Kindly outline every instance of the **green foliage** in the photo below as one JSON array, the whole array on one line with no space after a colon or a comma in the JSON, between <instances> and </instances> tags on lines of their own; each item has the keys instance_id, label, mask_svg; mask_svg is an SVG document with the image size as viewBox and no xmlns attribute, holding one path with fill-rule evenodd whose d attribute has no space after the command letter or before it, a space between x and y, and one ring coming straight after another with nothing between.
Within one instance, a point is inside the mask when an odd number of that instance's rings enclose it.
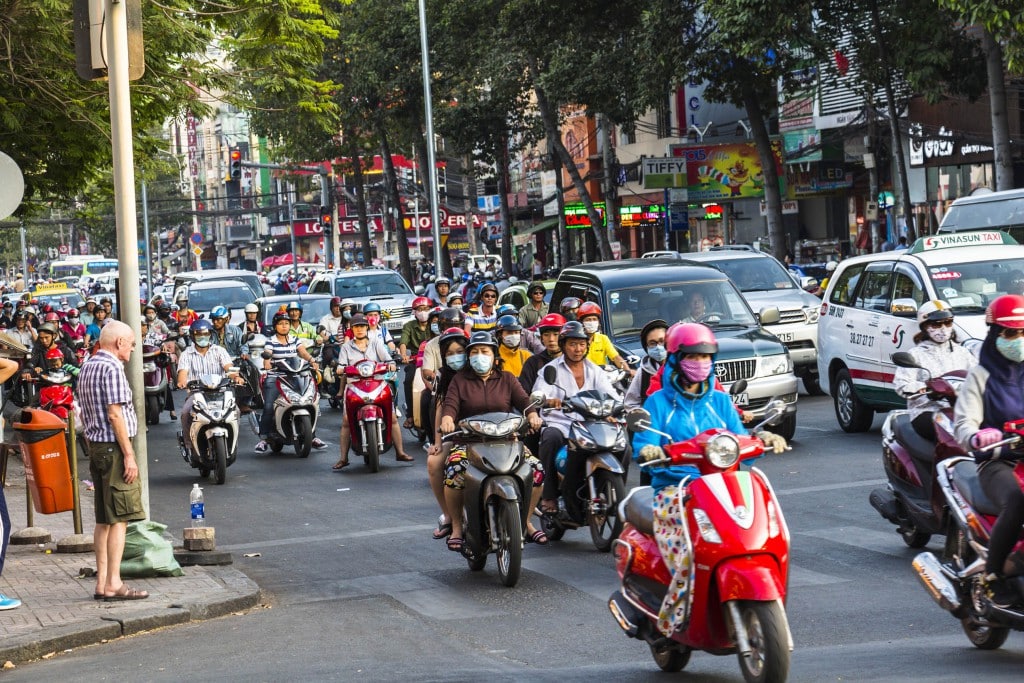
<instances>
[{"instance_id":1,"label":"green foliage","mask_svg":"<svg viewBox=\"0 0 1024 683\"><path fill-rule=\"evenodd\" d=\"M953 11L966 25L980 25L986 28L1002 46L1007 67L1010 72L1016 74L1024 74L1024 11L1019 0L939 0L938 4Z\"/></svg>"}]
</instances>

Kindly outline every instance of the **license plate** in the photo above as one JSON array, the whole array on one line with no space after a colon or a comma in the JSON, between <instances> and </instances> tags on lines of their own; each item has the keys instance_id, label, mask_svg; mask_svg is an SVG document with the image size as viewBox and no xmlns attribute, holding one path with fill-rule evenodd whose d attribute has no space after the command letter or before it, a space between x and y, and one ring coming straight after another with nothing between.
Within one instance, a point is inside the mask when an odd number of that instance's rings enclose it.
<instances>
[{"instance_id":1,"label":"license plate","mask_svg":"<svg viewBox=\"0 0 1024 683\"><path fill-rule=\"evenodd\" d=\"M386 323L388 330L401 330L404 325L405 321L399 320L401 321L389 321Z\"/></svg>"},{"instance_id":2,"label":"license plate","mask_svg":"<svg viewBox=\"0 0 1024 683\"><path fill-rule=\"evenodd\" d=\"M749 401L747 393L739 393L731 396L732 402L736 405L744 406L748 405Z\"/></svg>"},{"instance_id":3,"label":"license plate","mask_svg":"<svg viewBox=\"0 0 1024 683\"><path fill-rule=\"evenodd\" d=\"M795 333L791 332L783 332L779 333L776 333L777 338L782 342L791 342L795 340Z\"/></svg>"}]
</instances>

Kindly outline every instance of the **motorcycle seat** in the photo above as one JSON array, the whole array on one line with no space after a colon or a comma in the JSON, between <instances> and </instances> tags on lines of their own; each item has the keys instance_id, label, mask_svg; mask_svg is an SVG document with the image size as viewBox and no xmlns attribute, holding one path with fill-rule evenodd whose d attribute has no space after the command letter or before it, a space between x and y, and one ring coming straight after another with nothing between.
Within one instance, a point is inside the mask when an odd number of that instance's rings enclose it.
<instances>
[{"instance_id":1,"label":"motorcycle seat","mask_svg":"<svg viewBox=\"0 0 1024 683\"><path fill-rule=\"evenodd\" d=\"M909 414L904 413L895 417L893 428L895 438L908 449L912 457L927 464L929 468L934 459L935 443L923 437L914 429Z\"/></svg>"},{"instance_id":2,"label":"motorcycle seat","mask_svg":"<svg viewBox=\"0 0 1024 683\"><path fill-rule=\"evenodd\" d=\"M981 486L977 471L977 465L973 462L965 460L957 463L953 469L951 479L953 484L967 502L976 512L987 515L999 515L1000 509L986 494Z\"/></svg>"},{"instance_id":3,"label":"motorcycle seat","mask_svg":"<svg viewBox=\"0 0 1024 683\"><path fill-rule=\"evenodd\" d=\"M620 505L620 514L642 533L653 536L654 532L653 525L653 490L651 486L633 488Z\"/></svg>"}]
</instances>

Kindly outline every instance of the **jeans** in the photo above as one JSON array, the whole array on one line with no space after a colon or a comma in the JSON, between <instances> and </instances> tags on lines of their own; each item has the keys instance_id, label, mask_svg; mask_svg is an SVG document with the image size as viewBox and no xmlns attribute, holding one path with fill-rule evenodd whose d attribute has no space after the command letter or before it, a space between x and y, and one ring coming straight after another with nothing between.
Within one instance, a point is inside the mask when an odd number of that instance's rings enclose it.
<instances>
[{"instance_id":1,"label":"jeans","mask_svg":"<svg viewBox=\"0 0 1024 683\"><path fill-rule=\"evenodd\" d=\"M2 487L0 487L0 575L2 575L6 553L10 537L11 529L10 517L4 493Z\"/></svg>"},{"instance_id":2,"label":"jeans","mask_svg":"<svg viewBox=\"0 0 1024 683\"><path fill-rule=\"evenodd\" d=\"M554 500L558 498L559 492L559 485L557 469L555 463L558 452L566 440L561 431L553 427L546 427L541 431L539 449L539 457L547 474L544 480L542 491L542 498L546 500Z\"/></svg>"},{"instance_id":3,"label":"jeans","mask_svg":"<svg viewBox=\"0 0 1024 683\"><path fill-rule=\"evenodd\" d=\"M260 437L264 438L275 431L274 414L274 403L280 394L276 377L269 375L265 378L263 387L264 405L261 415L260 424Z\"/></svg>"},{"instance_id":4,"label":"jeans","mask_svg":"<svg viewBox=\"0 0 1024 683\"><path fill-rule=\"evenodd\" d=\"M406 417L412 419L414 415L413 404L413 384L416 373L418 370L414 361L405 365L404 372L403 388L404 392L406 411Z\"/></svg>"},{"instance_id":5,"label":"jeans","mask_svg":"<svg viewBox=\"0 0 1024 683\"><path fill-rule=\"evenodd\" d=\"M1005 561L1016 542L1024 521L1024 494L1014 473L1014 463L1002 461L990 461L979 468L979 480L983 490L1000 508L1000 512L991 534L986 569L990 573L1002 574Z\"/></svg>"}]
</instances>

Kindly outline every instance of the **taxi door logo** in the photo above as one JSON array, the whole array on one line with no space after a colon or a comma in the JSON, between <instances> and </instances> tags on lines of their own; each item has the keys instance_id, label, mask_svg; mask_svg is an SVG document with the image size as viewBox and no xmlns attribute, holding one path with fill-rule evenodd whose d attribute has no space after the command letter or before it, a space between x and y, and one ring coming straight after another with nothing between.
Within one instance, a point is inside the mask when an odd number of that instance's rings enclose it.
<instances>
[{"instance_id":1,"label":"taxi door logo","mask_svg":"<svg viewBox=\"0 0 1024 683\"><path fill-rule=\"evenodd\" d=\"M892 342L896 348L901 348L905 333L905 330L902 329L902 324L895 329L892 338Z\"/></svg>"}]
</instances>

